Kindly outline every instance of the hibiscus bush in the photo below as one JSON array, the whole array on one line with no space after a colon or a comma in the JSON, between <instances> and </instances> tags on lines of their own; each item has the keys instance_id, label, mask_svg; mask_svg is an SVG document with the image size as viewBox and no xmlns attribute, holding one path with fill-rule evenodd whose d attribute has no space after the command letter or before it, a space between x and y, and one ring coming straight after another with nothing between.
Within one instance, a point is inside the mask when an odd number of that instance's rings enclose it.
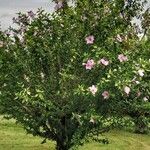
<instances>
[{"instance_id":1,"label":"hibiscus bush","mask_svg":"<svg viewBox=\"0 0 150 150\"><path fill-rule=\"evenodd\" d=\"M150 75L150 63L149 44L148 40L141 41L136 47L137 48L139 52L136 54L136 58L134 58L134 71L135 75L132 81L135 83L134 88L135 93L134 94L131 98L132 100L130 103L129 101L127 106L129 106L128 110L128 114L132 117L135 124L135 132L140 133L147 133L149 132L150 112L150 102L149 104L150 89L149 85L150 85L149 79Z\"/></svg>"},{"instance_id":2,"label":"hibiscus bush","mask_svg":"<svg viewBox=\"0 0 150 150\"><path fill-rule=\"evenodd\" d=\"M18 26L15 28L10 28L7 32L1 33L0 38L1 58L0 65L1 69L0 78L0 104L2 107L2 112L6 114L8 118L14 118L23 125L27 132L44 138L43 144L47 139L56 141L56 150L63 150L73 149L89 140L89 137L99 142L109 143L106 139L99 139L98 135L112 128L117 127L120 121L124 123L123 117L130 116L136 124L136 130L143 128L143 132L148 130L149 117L149 92L150 94L149 83L150 61L148 56L149 54L149 43L146 41L140 41L134 28L131 24L131 20L142 10L142 5L137 1L104 1L94 0L95 1L86 0L80 1L76 0L73 6L69 6L66 1L62 2L57 2L54 13L50 14L38 9L37 14L31 11L26 14L19 13L17 18L13 18L13 22ZM127 120L125 126L131 121Z\"/></svg>"}]
</instances>

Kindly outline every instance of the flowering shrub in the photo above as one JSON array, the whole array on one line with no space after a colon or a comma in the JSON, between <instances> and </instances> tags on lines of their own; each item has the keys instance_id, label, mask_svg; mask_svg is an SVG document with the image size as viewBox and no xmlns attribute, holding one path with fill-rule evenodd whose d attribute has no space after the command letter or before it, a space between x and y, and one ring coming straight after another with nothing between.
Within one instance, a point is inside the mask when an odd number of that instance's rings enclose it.
<instances>
[{"instance_id":1,"label":"flowering shrub","mask_svg":"<svg viewBox=\"0 0 150 150\"><path fill-rule=\"evenodd\" d=\"M82 144L83 139L108 131L112 127L117 126L116 122L126 115L130 115L136 123L139 118L148 118L149 110L149 95L150 91L148 78L149 78L150 65L149 57L145 58L148 50L139 40L134 30L130 25L131 18L129 11L131 11L133 16L139 11L137 8L138 1L134 3L125 3L122 1L105 1L101 2L97 0L91 2L87 0L76 2L74 7L70 7L65 4L60 2L56 4L56 11L52 14L45 13L43 10L39 10L36 14L31 11L26 14L19 13L18 18L14 18L14 23L18 24L18 29L9 29L10 35L7 33L1 33L1 39L2 59L1 63L0 84L1 89L0 100L4 113L20 122L29 133L43 137L46 139L51 139L56 141L58 150L66 150L73 148L77 145ZM140 51L144 46L144 51Z\"/></svg>"}]
</instances>

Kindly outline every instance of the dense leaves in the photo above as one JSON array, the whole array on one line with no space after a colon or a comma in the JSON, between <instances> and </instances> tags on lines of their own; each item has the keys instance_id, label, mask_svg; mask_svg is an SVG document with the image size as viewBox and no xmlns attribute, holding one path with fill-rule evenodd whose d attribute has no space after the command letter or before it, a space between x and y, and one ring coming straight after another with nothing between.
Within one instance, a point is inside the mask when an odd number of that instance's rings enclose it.
<instances>
[{"instance_id":1,"label":"dense leaves","mask_svg":"<svg viewBox=\"0 0 150 150\"><path fill-rule=\"evenodd\" d=\"M105 132L114 127L118 126L123 117L130 116L137 125L137 130L142 127L144 132L148 130L149 117L150 109L149 104L150 86L150 69L149 42L146 40L140 41L136 33L134 26L131 25L132 18L137 15L142 7L138 1L131 2L117 1L82 0L84 1L74 1L74 6L68 6L66 2L58 2L55 7L56 11L51 14L46 13L41 9L35 14L31 11L26 14L19 13L17 18L12 19L18 26L18 28L10 28L9 33L1 32L0 36L1 41L0 45L1 53L0 66L1 70L0 77L0 103L2 107L2 111L10 117L15 118L18 122L23 124L24 127L28 132L45 138L44 143L46 139L51 139L57 141L57 150L67 150L81 144L90 137L94 137L101 133ZM108 140L100 140L106 144Z\"/></svg>"}]
</instances>

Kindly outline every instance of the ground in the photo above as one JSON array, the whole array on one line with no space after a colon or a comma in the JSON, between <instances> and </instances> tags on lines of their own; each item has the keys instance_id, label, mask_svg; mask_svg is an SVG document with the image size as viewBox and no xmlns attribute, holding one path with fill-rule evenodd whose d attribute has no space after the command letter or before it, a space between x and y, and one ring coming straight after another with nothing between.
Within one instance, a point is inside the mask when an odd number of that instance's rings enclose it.
<instances>
[{"instance_id":1,"label":"ground","mask_svg":"<svg viewBox=\"0 0 150 150\"><path fill-rule=\"evenodd\" d=\"M3 117L0 117L0 150L55 150L55 143L50 141L46 144L39 144L41 143L43 139L36 137L30 136L32 135L27 135L21 126L14 123L14 120L6 120L1 118ZM82 147L79 148L79 150L150 150L150 135L143 135L135 134L123 131L115 130L112 131L103 135L108 138L110 140L110 144L106 145L101 144L97 143L90 143L86 144Z\"/></svg>"}]
</instances>

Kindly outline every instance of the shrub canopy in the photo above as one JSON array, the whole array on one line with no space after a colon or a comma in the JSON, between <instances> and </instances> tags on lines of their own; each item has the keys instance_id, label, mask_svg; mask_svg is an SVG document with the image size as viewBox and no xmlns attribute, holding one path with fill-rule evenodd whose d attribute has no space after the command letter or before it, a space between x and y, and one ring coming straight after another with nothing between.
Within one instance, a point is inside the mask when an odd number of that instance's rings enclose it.
<instances>
[{"instance_id":1,"label":"shrub canopy","mask_svg":"<svg viewBox=\"0 0 150 150\"><path fill-rule=\"evenodd\" d=\"M57 142L57 149L62 150L67 150L82 143L87 136L92 136L102 133L115 126L122 117L129 115L137 120L142 117L147 122L143 124L147 126L150 107L149 108L150 83L149 79L150 75L150 67L149 42L145 41L140 41L135 30L135 26L131 24L132 18L136 16L142 8L138 0L133 2L116 0L114 1L85 0L81 1L76 1L73 7L69 7L67 3L57 2L54 13L50 14L40 10L35 14L31 11L26 14L19 13L17 18L12 19L18 25L17 29L12 28L6 33L1 32L0 36L1 40L0 46L1 50L0 69L1 67L0 80L0 103L2 107L2 111L10 117L15 118L19 123L23 124L24 128L31 134L54 140Z\"/></svg>"}]
</instances>

